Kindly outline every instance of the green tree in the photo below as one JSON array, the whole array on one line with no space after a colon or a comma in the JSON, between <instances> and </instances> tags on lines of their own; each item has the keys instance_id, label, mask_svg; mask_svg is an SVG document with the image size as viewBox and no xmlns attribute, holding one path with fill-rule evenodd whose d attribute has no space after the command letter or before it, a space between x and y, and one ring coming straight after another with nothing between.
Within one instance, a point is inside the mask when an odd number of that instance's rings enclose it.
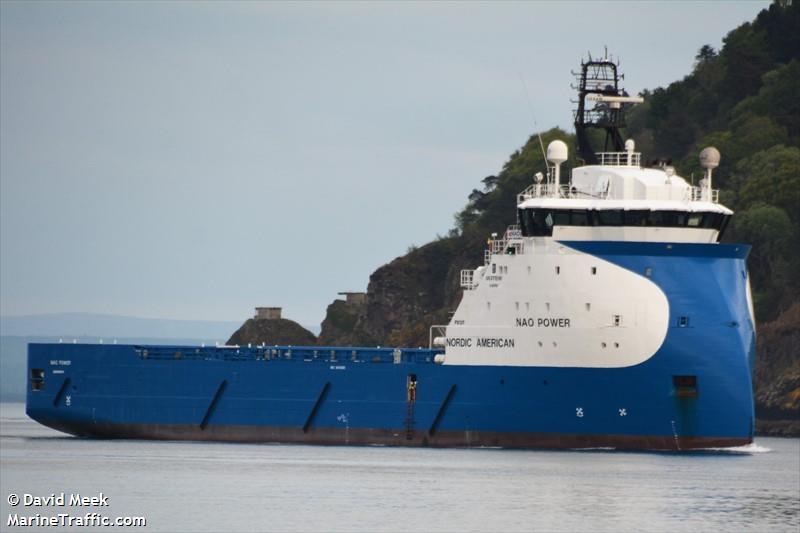
<instances>
[{"instance_id":1,"label":"green tree","mask_svg":"<svg viewBox=\"0 0 800 533\"><path fill-rule=\"evenodd\" d=\"M757 313L761 320L772 318L779 311L781 307L794 300L797 284L797 275L792 266L796 263L796 250L794 246L796 240L795 229L788 215L783 209L763 203L755 203L735 217L733 231L737 238L743 241L752 243L753 248L749 258L751 277L755 290Z\"/></svg>"},{"instance_id":2,"label":"green tree","mask_svg":"<svg viewBox=\"0 0 800 533\"><path fill-rule=\"evenodd\" d=\"M758 152L749 157L738 162L732 180L738 194L735 208L746 209L756 203L769 203L784 210L796 226L800 223L800 167L800 148L778 145Z\"/></svg>"},{"instance_id":3,"label":"green tree","mask_svg":"<svg viewBox=\"0 0 800 533\"><path fill-rule=\"evenodd\" d=\"M794 137L800 136L800 84L800 60L795 59L789 63L766 73L762 78L763 85L757 94L744 100L737 105L733 112L734 117L750 114L767 116L788 130L788 134Z\"/></svg>"}]
</instances>

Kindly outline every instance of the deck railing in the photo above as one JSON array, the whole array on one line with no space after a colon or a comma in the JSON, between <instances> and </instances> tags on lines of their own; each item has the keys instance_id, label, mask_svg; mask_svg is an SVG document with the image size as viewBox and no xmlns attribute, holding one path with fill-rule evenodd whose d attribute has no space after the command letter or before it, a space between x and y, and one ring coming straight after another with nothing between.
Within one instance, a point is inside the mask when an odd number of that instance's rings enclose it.
<instances>
[{"instance_id":1,"label":"deck railing","mask_svg":"<svg viewBox=\"0 0 800 533\"><path fill-rule=\"evenodd\" d=\"M639 167L641 162L641 153L637 152L600 152L595 154L597 155L600 166L630 166Z\"/></svg>"},{"instance_id":2,"label":"deck railing","mask_svg":"<svg viewBox=\"0 0 800 533\"><path fill-rule=\"evenodd\" d=\"M436 349L412 348L325 347L301 346L284 346L230 346L208 347L184 346L135 346L134 348L139 358L149 360L268 361L317 362L332 363L433 363L435 355L443 351Z\"/></svg>"},{"instance_id":3,"label":"deck railing","mask_svg":"<svg viewBox=\"0 0 800 533\"><path fill-rule=\"evenodd\" d=\"M525 200L535 198L551 198L553 197L566 198L570 196L570 190L568 185L561 185L557 187L552 183L541 183L531 185L518 194L518 203L521 203Z\"/></svg>"},{"instance_id":4,"label":"deck railing","mask_svg":"<svg viewBox=\"0 0 800 533\"><path fill-rule=\"evenodd\" d=\"M485 259L485 264L489 263L491 254L500 254L505 253L509 245L522 245L522 234L520 226L516 225L512 225L507 228L502 237L491 237L488 242L489 246ZM517 252L521 252L521 250L517 250Z\"/></svg>"},{"instance_id":5,"label":"deck railing","mask_svg":"<svg viewBox=\"0 0 800 533\"><path fill-rule=\"evenodd\" d=\"M692 186L690 189L690 201L709 201L713 203L719 203L719 189L713 189L709 190L703 187Z\"/></svg>"},{"instance_id":6,"label":"deck railing","mask_svg":"<svg viewBox=\"0 0 800 533\"><path fill-rule=\"evenodd\" d=\"M474 280L474 270L470 269L461 270L460 277L460 286L465 289L471 290L475 287Z\"/></svg>"}]
</instances>

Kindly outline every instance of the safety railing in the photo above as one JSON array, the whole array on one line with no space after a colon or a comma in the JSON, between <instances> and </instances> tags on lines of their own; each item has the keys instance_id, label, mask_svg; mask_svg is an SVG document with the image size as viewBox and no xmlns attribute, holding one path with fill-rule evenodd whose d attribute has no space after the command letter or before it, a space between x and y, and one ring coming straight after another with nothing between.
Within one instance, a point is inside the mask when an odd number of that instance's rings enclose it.
<instances>
[{"instance_id":1,"label":"safety railing","mask_svg":"<svg viewBox=\"0 0 800 533\"><path fill-rule=\"evenodd\" d=\"M487 265L491 260L491 254L502 254L507 252L509 246L514 246L514 253L522 253L522 233L521 228L517 225L511 225L506 230L502 237L491 236L487 243L489 248L485 251L484 264Z\"/></svg>"},{"instance_id":2,"label":"safety railing","mask_svg":"<svg viewBox=\"0 0 800 533\"><path fill-rule=\"evenodd\" d=\"M138 357L145 360L228 361L282 361L305 362L346 363L433 363L435 355L443 350L418 348L344 347L283 346L253 345L245 346L196 347L190 346L135 346L134 349Z\"/></svg>"},{"instance_id":3,"label":"safety railing","mask_svg":"<svg viewBox=\"0 0 800 533\"><path fill-rule=\"evenodd\" d=\"M474 270L470 269L461 270L460 277L460 285L463 289L472 290L476 286L474 283Z\"/></svg>"},{"instance_id":4,"label":"safety railing","mask_svg":"<svg viewBox=\"0 0 800 533\"><path fill-rule=\"evenodd\" d=\"M429 350L438 350L434 347L435 341L442 339L446 339L448 325L432 325L429 329ZM439 351L443 350L444 346L440 346Z\"/></svg>"},{"instance_id":5,"label":"safety railing","mask_svg":"<svg viewBox=\"0 0 800 533\"><path fill-rule=\"evenodd\" d=\"M556 187L554 183L534 183L518 194L518 204L528 199L537 198L554 198L552 197L565 198L570 197L570 189L568 185L561 185Z\"/></svg>"},{"instance_id":6,"label":"safety railing","mask_svg":"<svg viewBox=\"0 0 800 533\"><path fill-rule=\"evenodd\" d=\"M711 189L710 192L707 188L703 187L692 186L689 191L691 201L709 201L715 203L719 203L719 189Z\"/></svg>"},{"instance_id":7,"label":"safety railing","mask_svg":"<svg viewBox=\"0 0 800 533\"><path fill-rule=\"evenodd\" d=\"M641 153L637 152L600 152L595 154L597 155L600 166L632 166L639 167L641 163Z\"/></svg>"}]
</instances>

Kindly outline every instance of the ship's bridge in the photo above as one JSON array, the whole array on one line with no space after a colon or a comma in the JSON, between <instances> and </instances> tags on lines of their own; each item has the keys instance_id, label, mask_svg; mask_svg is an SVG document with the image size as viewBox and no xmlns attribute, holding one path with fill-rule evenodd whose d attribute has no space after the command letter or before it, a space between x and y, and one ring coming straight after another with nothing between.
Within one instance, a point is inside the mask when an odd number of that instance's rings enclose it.
<instances>
[{"instance_id":1,"label":"ship's bridge","mask_svg":"<svg viewBox=\"0 0 800 533\"><path fill-rule=\"evenodd\" d=\"M700 182L700 186L694 186L676 174L672 167L640 168L640 154L630 150L626 152L598 153L599 164L574 168L569 185L560 185L559 163L548 169L548 179L544 184L542 174L537 175L536 182L518 195L518 219L522 237L552 236L564 240L630 240L672 242L718 242L733 211L718 203L719 191L710 188L710 174Z\"/></svg>"}]
</instances>

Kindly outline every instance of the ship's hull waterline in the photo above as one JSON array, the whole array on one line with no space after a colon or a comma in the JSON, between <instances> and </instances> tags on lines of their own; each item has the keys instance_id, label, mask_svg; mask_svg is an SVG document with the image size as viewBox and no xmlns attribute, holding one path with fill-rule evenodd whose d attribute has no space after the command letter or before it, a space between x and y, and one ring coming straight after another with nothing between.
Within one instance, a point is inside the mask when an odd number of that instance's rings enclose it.
<instances>
[{"instance_id":1,"label":"ship's hull waterline","mask_svg":"<svg viewBox=\"0 0 800 533\"><path fill-rule=\"evenodd\" d=\"M236 443L362 446L399 446L447 448L561 449L576 450L601 449L669 451L687 451L745 446L752 442L752 437L637 436L627 435L581 435L550 433L510 433L487 431L446 431L433 434L415 430L409 439L404 430L382 429L315 428L306 433L297 428L253 426L213 426L203 429L196 425L124 424L74 424L62 425L55 421L51 427L77 436L104 439L136 439L174 441L199 441Z\"/></svg>"}]
</instances>

